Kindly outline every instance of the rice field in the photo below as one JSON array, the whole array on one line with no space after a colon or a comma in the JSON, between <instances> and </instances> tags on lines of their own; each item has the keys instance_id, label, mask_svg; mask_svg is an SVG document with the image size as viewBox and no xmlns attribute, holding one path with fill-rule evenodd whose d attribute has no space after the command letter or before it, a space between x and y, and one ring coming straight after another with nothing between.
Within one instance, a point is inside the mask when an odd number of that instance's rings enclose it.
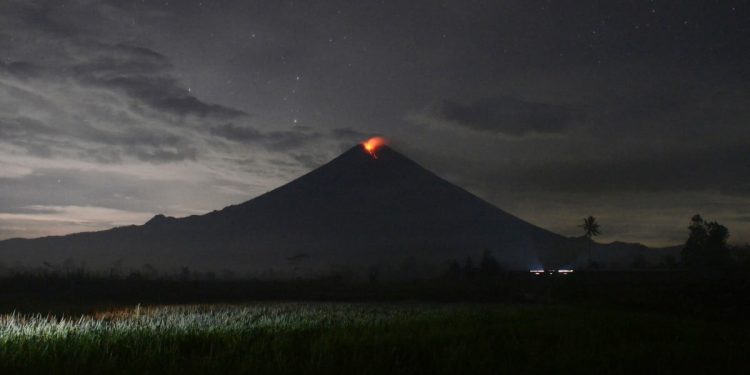
<instances>
[{"instance_id":1,"label":"rice field","mask_svg":"<svg viewBox=\"0 0 750 375\"><path fill-rule=\"evenodd\" d=\"M239 305L138 306L77 316L7 314L0 316L0 373L152 373L274 373L284 374L317 373L375 374L541 372L626 373L723 372L745 370L750 362L750 331L746 322L710 321L692 318L576 307L523 306L464 304L256 303Z\"/></svg>"}]
</instances>

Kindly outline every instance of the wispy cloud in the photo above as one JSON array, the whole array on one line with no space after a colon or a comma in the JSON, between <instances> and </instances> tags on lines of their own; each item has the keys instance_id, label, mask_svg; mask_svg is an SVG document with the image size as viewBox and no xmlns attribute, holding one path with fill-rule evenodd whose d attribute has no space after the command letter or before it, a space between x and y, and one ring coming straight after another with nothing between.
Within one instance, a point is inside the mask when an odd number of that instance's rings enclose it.
<instances>
[{"instance_id":1,"label":"wispy cloud","mask_svg":"<svg viewBox=\"0 0 750 375\"><path fill-rule=\"evenodd\" d=\"M142 224L150 218L153 214L145 212L134 212L103 207L87 206L57 206L33 205L21 207L22 213L14 213L0 212L0 234L28 237L43 235L68 234L71 230L82 231L90 231L106 229L113 227L135 224Z\"/></svg>"}]
</instances>

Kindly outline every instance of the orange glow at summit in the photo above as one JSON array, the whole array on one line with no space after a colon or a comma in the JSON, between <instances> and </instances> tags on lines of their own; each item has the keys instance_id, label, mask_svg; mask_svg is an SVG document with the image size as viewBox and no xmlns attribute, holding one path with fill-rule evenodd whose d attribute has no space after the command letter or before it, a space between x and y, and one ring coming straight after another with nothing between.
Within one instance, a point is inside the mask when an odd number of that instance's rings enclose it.
<instances>
[{"instance_id":1,"label":"orange glow at summit","mask_svg":"<svg viewBox=\"0 0 750 375\"><path fill-rule=\"evenodd\" d=\"M377 155L376 152L378 148L382 146L387 144L387 140L382 137L373 137L361 143L366 151L373 157L377 159Z\"/></svg>"}]
</instances>

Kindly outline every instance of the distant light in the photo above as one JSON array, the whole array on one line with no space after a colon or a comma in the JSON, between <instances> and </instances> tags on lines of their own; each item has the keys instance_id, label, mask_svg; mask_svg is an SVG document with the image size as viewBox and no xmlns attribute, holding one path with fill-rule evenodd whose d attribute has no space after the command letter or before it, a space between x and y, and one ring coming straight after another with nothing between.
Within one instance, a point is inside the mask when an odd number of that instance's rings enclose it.
<instances>
[{"instance_id":1,"label":"distant light","mask_svg":"<svg viewBox=\"0 0 750 375\"><path fill-rule=\"evenodd\" d=\"M574 270L570 269L561 269L557 270L553 269L548 270L542 269L533 269L529 270L529 272L535 275L547 274L551 275L558 274L566 275L574 272Z\"/></svg>"}]
</instances>

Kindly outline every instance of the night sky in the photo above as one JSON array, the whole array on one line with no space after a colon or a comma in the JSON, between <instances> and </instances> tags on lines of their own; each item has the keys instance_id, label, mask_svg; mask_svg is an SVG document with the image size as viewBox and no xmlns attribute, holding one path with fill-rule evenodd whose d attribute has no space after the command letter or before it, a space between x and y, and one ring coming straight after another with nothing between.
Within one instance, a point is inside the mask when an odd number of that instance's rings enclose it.
<instances>
[{"instance_id":1,"label":"night sky","mask_svg":"<svg viewBox=\"0 0 750 375\"><path fill-rule=\"evenodd\" d=\"M601 224L601 241L635 241L657 246L680 243L686 238L688 221L695 212L729 227L734 242L750 241L750 9L747 1L306 1L39 1L1 0L0 5L0 238L37 236L93 230L144 222L158 212L174 216L196 215L249 199L302 175L371 135L387 136L391 145L427 168L513 214L563 235L578 235L581 218L593 214Z\"/></svg>"}]
</instances>

